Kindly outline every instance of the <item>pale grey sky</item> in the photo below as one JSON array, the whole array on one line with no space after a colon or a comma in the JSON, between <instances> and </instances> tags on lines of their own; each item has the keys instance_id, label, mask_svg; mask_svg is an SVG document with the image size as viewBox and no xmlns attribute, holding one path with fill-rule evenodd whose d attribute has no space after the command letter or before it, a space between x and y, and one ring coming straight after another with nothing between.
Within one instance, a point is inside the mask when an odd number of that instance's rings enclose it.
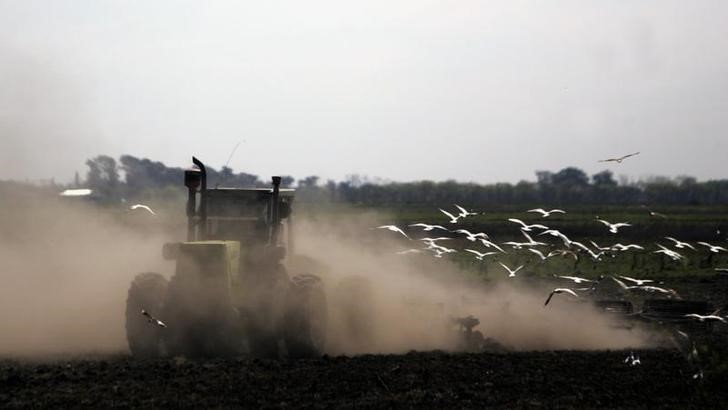
<instances>
[{"instance_id":1,"label":"pale grey sky","mask_svg":"<svg viewBox=\"0 0 728 410\"><path fill-rule=\"evenodd\" d=\"M556 170L573 165L592 173L607 168L596 160L640 150L643 154L610 170L632 176L691 174L701 179L728 178L728 1L464 1L202 1L0 0L0 154L5 178L70 180L75 170L85 173L84 160L98 154L144 156L178 166L187 165L192 154L219 168L237 142L243 141L230 166L266 177L274 173L341 179L352 172L398 180L443 179L483 182L533 180L535 170Z\"/></svg>"}]
</instances>

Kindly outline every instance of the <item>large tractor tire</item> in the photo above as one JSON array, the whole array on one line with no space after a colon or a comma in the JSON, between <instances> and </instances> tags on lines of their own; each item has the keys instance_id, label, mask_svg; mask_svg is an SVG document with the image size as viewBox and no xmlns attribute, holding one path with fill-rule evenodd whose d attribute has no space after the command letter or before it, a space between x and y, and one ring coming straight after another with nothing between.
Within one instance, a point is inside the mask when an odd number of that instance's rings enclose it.
<instances>
[{"instance_id":1,"label":"large tractor tire","mask_svg":"<svg viewBox=\"0 0 728 410\"><path fill-rule=\"evenodd\" d=\"M288 309L288 295L291 284L285 265L277 264L266 269L255 270L255 275L249 275L244 286L247 290L245 305L242 316L242 321L245 325L246 338L250 355L257 358L278 359L281 353L279 343L284 337L285 322Z\"/></svg>"},{"instance_id":2,"label":"large tractor tire","mask_svg":"<svg viewBox=\"0 0 728 410\"><path fill-rule=\"evenodd\" d=\"M167 280L159 273L148 272L137 275L133 280L128 292L126 311L126 331L129 348L133 356L145 358L156 357L160 354L160 342L164 328L150 322L148 317L142 315L142 309L156 317L161 314L164 298L168 284Z\"/></svg>"},{"instance_id":3,"label":"large tractor tire","mask_svg":"<svg viewBox=\"0 0 728 410\"><path fill-rule=\"evenodd\" d=\"M205 290L194 287L195 282L189 283L175 274L170 280L165 300L163 313L167 324L163 339L167 354L171 356L204 357L231 356L240 352L242 338L237 314L229 304L222 304L214 309L204 306L198 298Z\"/></svg>"},{"instance_id":4,"label":"large tractor tire","mask_svg":"<svg viewBox=\"0 0 728 410\"><path fill-rule=\"evenodd\" d=\"M315 275L304 274L292 277L288 297L288 307L285 319L284 337L286 346L286 350L290 358L305 358L316 357L322 354L325 346L327 327L327 307L325 294L322 281Z\"/></svg>"}]
</instances>

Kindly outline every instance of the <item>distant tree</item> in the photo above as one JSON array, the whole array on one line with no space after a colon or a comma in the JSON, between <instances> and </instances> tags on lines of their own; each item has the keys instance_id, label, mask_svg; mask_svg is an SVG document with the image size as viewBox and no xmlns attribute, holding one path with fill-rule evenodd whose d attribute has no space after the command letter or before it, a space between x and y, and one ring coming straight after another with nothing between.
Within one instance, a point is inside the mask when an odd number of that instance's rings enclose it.
<instances>
[{"instance_id":1,"label":"distant tree","mask_svg":"<svg viewBox=\"0 0 728 410\"><path fill-rule=\"evenodd\" d=\"M318 185L319 177L317 176L309 176L298 180L298 187L301 188L312 188L317 186Z\"/></svg>"},{"instance_id":2,"label":"distant tree","mask_svg":"<svg viewBox=\"0 0 728 410\"><path fill-rule=\"evenodd\" d=\"M552 180L553 184L557 185L568 186L576 186L583 187L589 185L589 179L586 173L578 168L572 167L568 167L559 171L552 176Z\"/></svg>"},{"instance_id":3,"label":"distant tree","mask_svg":"<svg viewBox=\"0 0 728 410\"><path fill-rule=\"evenodd\" d=\"M291 176L284 175L283 177L282 175L281 186L284 187L288 188L292 187L295 181L295 178Z\"/></svg>"},{"instance_id":4,"label":"distant tree","mask_svg":"<svg viewBox=\"0 0 728 410\"><path fill-rule=\"evenodd\" d=\"M87 160L86 164L89 169L87 175L87 184L89 188L94 190L102 196L110 200L115 199L119 196L120 181L118 169L115 159L106 155L101 155L91 159Z\"/></svg>"},{"instance_id":5,"label":"distant tree","mask_svg":"<svg viewBox=\"0 0 728 410\"><path fill-rule=\"evenodd\" d=\"M553 183L553 176L554 176L553 172L549 171L536 171L537 183L540 185L549 185Z\"/></svg>"},{"instance_id":6,"label":"distant tree","mask_svg":"<svg viewBox=\"0 0 728 410\"><path fill-rule=\"evenodd\" d=\"M617 186L617 181L613 177L613 173L607 169L596 174L592 175L592 181L595 186L604 187L610 187Z\"/></svg>"}]
</instances>

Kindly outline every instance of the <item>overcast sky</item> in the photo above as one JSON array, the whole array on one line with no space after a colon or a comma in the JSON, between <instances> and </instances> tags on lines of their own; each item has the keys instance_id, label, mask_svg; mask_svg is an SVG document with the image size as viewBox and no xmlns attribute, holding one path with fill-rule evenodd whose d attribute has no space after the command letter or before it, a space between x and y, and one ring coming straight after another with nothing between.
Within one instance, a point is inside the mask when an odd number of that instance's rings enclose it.
<instances>
[{"instance_id":1,"label":"overcast sky","mask_svg":"<svg viewBox=\"0 0 728 410\"><path fill-rule=\"evenodd\" d=\"M402 181L427 179L483 182L533 180L535 170L556 170L573 165L592 173L607 168L596 160L640 150L642 154L610 169L634 177L689 174L701 179L728 178L728 1L716 1L426 1L202 1L0 0L0 156L4 171L0 178L71 180L75 171L85 174L84 160L97 154L142 156L185 167L193 154L215 167L223 166L235 144L242 142L230 166L265 177L272 174L315 175L338 180L355 173Z\"/></svg>"}]
</instances>

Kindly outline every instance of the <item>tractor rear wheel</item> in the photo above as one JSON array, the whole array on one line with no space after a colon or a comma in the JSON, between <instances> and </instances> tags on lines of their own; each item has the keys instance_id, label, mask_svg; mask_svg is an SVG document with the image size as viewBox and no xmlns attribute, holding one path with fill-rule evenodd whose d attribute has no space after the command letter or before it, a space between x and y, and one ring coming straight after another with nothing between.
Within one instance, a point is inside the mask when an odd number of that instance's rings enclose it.
<instances>
[{"instance_id":1,"label":"tractor rear wheel","mask_svg":"<svg viewBox=\"0 0 728 410\"><path fill-rule=\"evenodd\" d=\"M164 329L150 322L149 318L142 314L142 309L155 317L161 313L168 282L160 273L146 272L136 276L132 282L128 292L126 308L126 331L129 348L134 357L157 357L160 352L160 345L161 333Z\"/></svg>"},{"instance_id":2,"label":"tractor rear wheel","mask_svg":"<svg viewBox=\"0 0 728 410\"><path fill-rule=\"evenodd\" d=\"M321 279L314 275L305 274L292 277L288 297L288 307L285 320L285 339L286 349L290 358L297 358L315 357L322 354L325 345L327 326L327 307L325 293Z\"/></svg>"}]
</instances>

